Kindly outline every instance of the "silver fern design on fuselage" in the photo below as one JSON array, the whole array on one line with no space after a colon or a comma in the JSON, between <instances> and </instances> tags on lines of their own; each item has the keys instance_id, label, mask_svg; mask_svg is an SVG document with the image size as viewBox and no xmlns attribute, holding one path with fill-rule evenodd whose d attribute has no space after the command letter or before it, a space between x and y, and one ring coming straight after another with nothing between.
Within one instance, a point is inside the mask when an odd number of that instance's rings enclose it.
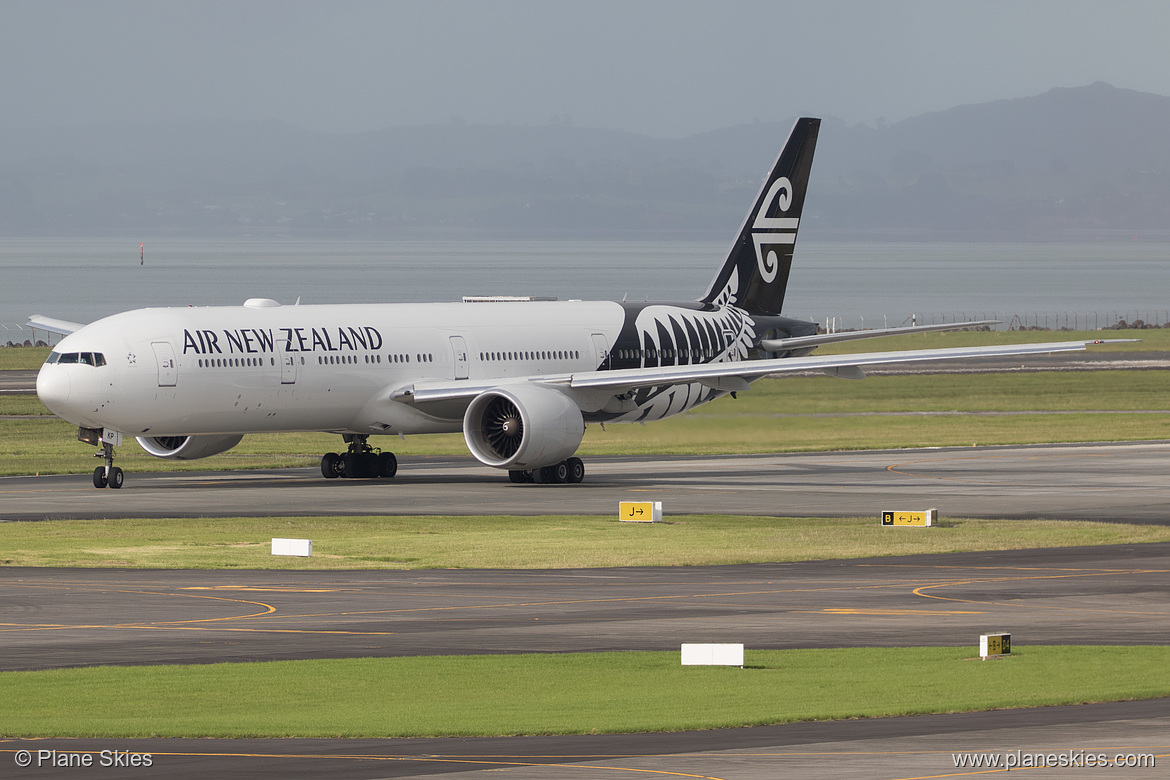
<instances>
[{"instance_id":1,"label":"silver fern design on fuselage","mask_svg":"<svg viewBox=\"0 0 1170 780\"><path fill-rule=\"evenodd\" d=\"M747 313L733 306L722 306L709 310L690 310L670 305L650 305L640 311L635 321L635 327L638 334L641 367L698 363L723 362L745 359L755 342L754 323Z\"/></svg>"},{"instance_id":2,"label":"silver fern design on fuselage","mask_svg":"<svg viewBox=\"0 0 1170 780\"><path fill-rule=\"evenodd\" d=\"M691 310L669 305L651 305L641 310L635 321L638 344L638 367L728 362L746 359L755 342L754 324L746 312L732 306L722 306L709 310ZM683 412L714 399L725 392L697 383L647 388L635 394L636 410L619 416L617 421L638 421L657 420Z\"/></svg>"},{"instance_id":3,"label":"silver fern design on fuselage","mask_svg":"<svg viewBox=\"0 0 1170 780\"><path fill-rule=\"evenodd\" d=\"M626 323L605 367L619 369L693 365L746 361L758 343L760 332L756 319L740 308L729 305L707 305L699 303L652 303L632 305L627 304ZM641 388L626 395L617 406L613 405L589 417L593 421L637 422L661 419L687 410L725 394L727 390L695 382Z\"/></svg>"}]
</instances>

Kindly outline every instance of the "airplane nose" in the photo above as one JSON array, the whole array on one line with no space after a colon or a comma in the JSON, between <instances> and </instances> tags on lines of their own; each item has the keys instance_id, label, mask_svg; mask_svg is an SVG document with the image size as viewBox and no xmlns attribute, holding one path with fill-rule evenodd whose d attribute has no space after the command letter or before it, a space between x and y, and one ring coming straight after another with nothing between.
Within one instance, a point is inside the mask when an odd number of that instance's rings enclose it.
<instances>
[{"instance_id":1,"label":"airplane nose","mask_svg":"<svg viewBox=\"0 0 1170 780\"><path fill-rule=\"evenodd\" d=\"M39 371L36 384L37 394L41 402L52 411L59 414L68 400L70 392L70 381L67 372L54 365L46 365Z\"/></svg>"}]
</instances>

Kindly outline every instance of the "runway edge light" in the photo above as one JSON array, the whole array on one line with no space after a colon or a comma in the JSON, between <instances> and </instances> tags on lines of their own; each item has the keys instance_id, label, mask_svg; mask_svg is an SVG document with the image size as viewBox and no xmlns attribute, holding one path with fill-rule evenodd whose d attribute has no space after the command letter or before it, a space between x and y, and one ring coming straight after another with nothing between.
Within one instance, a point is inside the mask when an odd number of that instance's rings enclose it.
<instances>
[{"instance_id":1,"label":"runway edge light","mask_svg":"<svg viewBox=\"0 0 1170 780\"><path fill-rule=\"evenodd\" d=\"M271 543L271 555L277 555L303 557L311 557L312 553L312 540L304 539L272 538Z\"/></svg>"},{"instance_id":2,"label":"runway edge light","mask_svg":"<svg viewBox=\"0 0 1170 780\"><path fill-rule=\"evenodd\" d=\"M631 502L621 501L619 505L619 520L623 522L652 523L662 523L662 502Z\"/></svg>"},{"instance_id":3,"label":"runway edge light","mask_svg":"<svg viewBox=\"0 0 1170 780\"><path fill-rule=\"evenodd\" d=\"M1010 633L995 633L991 634L985 634L980 636L980 655L983 660L994 657L1006 656L1011 654L1011 637Z\"/></svg>"},{"instance_id":4,"label":"runway edge light","mask_svg":"<svg viewBox=\"0 0 1170 780\"><path fill-rule=\"evenodd\" d=\"M892 511L886 510L881 513L881 525L886 526L913 527L931 527L937 523L938 515L938 509L932 508L924 511Z\"/></svg>"}]
</instances>

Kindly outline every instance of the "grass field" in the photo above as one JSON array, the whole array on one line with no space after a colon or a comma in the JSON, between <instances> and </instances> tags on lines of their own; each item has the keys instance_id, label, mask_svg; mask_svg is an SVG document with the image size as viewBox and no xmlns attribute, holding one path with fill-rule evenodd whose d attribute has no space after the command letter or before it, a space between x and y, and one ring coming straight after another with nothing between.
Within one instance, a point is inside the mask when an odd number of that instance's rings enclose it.
<instances>
[{"instance_id":1,"label":"grass field","mask_svg":"<svg viewBox=\"0 0 1170 780\"><path fill-rule=\"evenodd\" d=\"M125 668L105 667L0 674L0 735L10 737L376 737L665 731L761 725L796 721L889 716L1149 698L1170 695L1170 648L1164 647L1014 647L1010 659L978 661L976 647L746 651L746 668L681 667L678 652L648 652L360 659Z\"/></svg>"},{"instance_id":2,"label":"grass field","mask_svg":"<svg viewBox=\"0 0 1170 780\"><path fill-rule=\"evenodd\" d=\"M793 518L685 515L668 518L663 524L622 524L615 516L461 517L280 517L262 518L81 520L0 524L0 566L71 566L144 568L283 569L558 568L633 566L692 566L950 552L1170 541L1170 526L1086 522L965 520L944 518L942 526L926 529L883 528L877 518ZM270 555L272 537L313 539L313 557L306 559Z\"/></svg>"},{"instance_id":3,"label":"grass field","mask_svg":"<svg viewBox=\"0 0 1170 780\"><path fill-rule=\"evenodd\" d=\"M15 347L11 348L0 348L0 370L24 370L37 369L41 366L51 350L46 347L42 348L38 347Z\"/></svg>"}]
</instances>

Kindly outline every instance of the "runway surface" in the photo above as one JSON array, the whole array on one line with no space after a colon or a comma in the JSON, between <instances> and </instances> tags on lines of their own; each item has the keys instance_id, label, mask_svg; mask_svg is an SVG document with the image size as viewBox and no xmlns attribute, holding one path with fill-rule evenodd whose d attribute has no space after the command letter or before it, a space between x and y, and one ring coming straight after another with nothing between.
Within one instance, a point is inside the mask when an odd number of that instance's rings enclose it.
<instances>
[{"instance_id":1,"label":"runway surface","mask_svg":"<svg viewBox=\"0 0 1170 780\"><path fill-rule=\"evenodd\" d=\"M35 394L36 379L39 369L37 370L0 370L0 395L6 394L13 395Z\"/></svg>"},{"instance_id":2,"label":"runway surface","mask_svg":"<svg viewBox=\"0 0 1170 780\"><path fill-rule=\"evenodd\" d=\"M0 569L0 667L6 670L114 663L127 664L447 653L676 648L683 641L744 641L749 648L971 643L987 630L1011 630L1016 644L1166 644L1170 639L1170 543L731 567L538 571L278 572ZM394 482L326 481L309 470L206 474L130 474L122 491L94 490L86 477L0 478L0 519L50 521L57 517L192 516L340 513L612 513L622 498L662 499L670 511L798 515L872 515L894 504L938 507L945 516L1040 517L1168 522L1166 463L1170 442L782 455L748 457L591 460L588 481L578 486L514 485L467 459L407 461ZM518 778L574 778L634 775L724 778L910 778L971 773L954 765L954 752L1087 752L1109 756L1142 753L1170 763L1170 700L666 734L416 740L0 740L0 761L9 777L76 777L79 769L17 768L18 750L138 750L153 754L150 769L82 769L93 777L182 777L209 772L257 777L418 777L503 771ZM1096 777L1166 776L1156 770L1093 769ZM1030 770L1029 777L1064 777L1070 769Z\"/></svg>"},{"instance_id":3,"label":"runway surface","mask_svg":"<svg viewBox=\"0 0 1170 780\"><path fill-rule=\"evenodd\" d=\"M973 655L979 632L1007 629L1017 647L1042 644L1165 644L1170 641L1170 543L720 567L532 571L280 572L0 569L0 656L5 670L100 664L182 663L449 653L634 649L676 650L683 641L742 641L750 648L971 644ZM669 734L440 740L55 740L0 743L0 757L18 750L145 750L157 763L143 776L178 777L196 770L269 777L400 777L504 769L522 778L590 777L622 771L727 778L764 778L788 771L803 777L914 777L954 773L951 753L965 751L1122 749L1167 756L1170 700L1106 705Z\"/></svg>"},{"instance_id":4,"label":"runway surface","mask_svg":"<svg viewBox=\"0 0 1170 780\"><path fill-rule=\"evenodd\" d=\"M289 659L485 653L632 650L677 650L682 642L736 641L757 648L953 645L964 640L975 646L981 632L1006 629L1022 644L1170 644L1170 543L710 567L549 570L283 571L59 569L0 568L0 670L37 669L103 664L200 663Z\"/></svg>"},{"instance_id":5,"label":"runway surface","mask_svg":"<svg viewBox=\"0 0 1170 780\"><path fill-rule=\"evenodd\" d=\"M1155 768L1024 770L1024 778L1065 778L1082 773L1095 778L1165 777L1170 754L1168 699L1146 701L916 717L805 723L768 727L646 735L585 735L553 737L404 740L146 740L0 740L0 764L7 764L5 777L185 778L205 774L256 778L317 777L378 778L433 777L458 773L459 778L505 777L523 780L585 780L595 778L697 777L718 780L772 780L783 777L817 780L852 778L871 780L972 776L999 772L956 768L954 753L991 753L1002 759L1018 750L1027 753L1120 756L1154 756ZM15 769L12 757L21 750L93 751L95 769ZM96 769L101 751L114 749L151 754L151 769Z\"/></svg>"},{"instance_id":6,"label":"runway surface","mask_svg":"<svg viewBox=\"0 0 1170 780\"><path fill-rule=\"evenodd\" d=\"M798 516L879 516L884 509L938 508L941 517L1039 518L1170 523L1170 441L1105 444L1016 446L704 457L617 457L588 459L586 481L578 485L513 485L502 472L484 467L471 458L404 459L393 480L325 480L315 468L234 472L128 473L122 490L93 489L90 475L0 478L0 521L75 518L423 514L612 514L622 500L661 500L666 514L711 513Z\"/></svg>"}]
</instances>

